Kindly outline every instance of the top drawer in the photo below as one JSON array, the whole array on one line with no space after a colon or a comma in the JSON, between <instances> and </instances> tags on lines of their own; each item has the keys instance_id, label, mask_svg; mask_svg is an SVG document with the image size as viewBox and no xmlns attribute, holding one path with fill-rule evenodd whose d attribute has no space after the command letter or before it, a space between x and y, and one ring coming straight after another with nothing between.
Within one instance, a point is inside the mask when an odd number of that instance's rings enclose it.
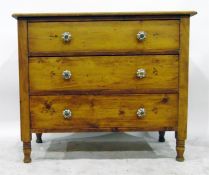
<instances>
[{"instance_id":1,"label":"top drawer","mask_svg":"<svg viewBox=\"0 0 209 175\"><path fill-rule=\"evenodd\" d=\"M145 21L100 21L78 22L32 22L28 24L29 49L30 55L53 54L78 54L92 53L92 54L112 52L153 52L170 51L174 51L178 50L179 46L179 20L147 20ZM62 37L63 32L69 32L71 35L71 40L66 43ZM145 39L140 41L137 37L137 32L144 31L146 35Z\"/></svg>"}]
</instances>

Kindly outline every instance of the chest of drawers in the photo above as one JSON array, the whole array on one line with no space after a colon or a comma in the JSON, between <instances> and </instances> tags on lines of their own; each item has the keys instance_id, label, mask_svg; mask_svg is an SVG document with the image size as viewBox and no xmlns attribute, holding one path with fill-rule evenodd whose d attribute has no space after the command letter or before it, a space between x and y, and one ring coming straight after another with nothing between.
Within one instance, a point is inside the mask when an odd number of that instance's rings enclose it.
<instances>
[{"instance_id":1,"label":"chest of drawers","mask_svg":"<svg viewBox=\"0 0 209 175\"><path fill-rule=\"evenodd\" d=\"M12 16L18 19L19 68L20 82L21 140L23 141L24 163L30 163L32 133L36 133L38 143L42 142L41 135L48 132L61 132L104 131L120 132L127 131L159 131L159 141L163 142L165 131L175 131L176 139L177 161L183 161L184 146L186 137L187 113L188 69L189 35L189 20L196 12L134 12L130 13L88 13L40 14L16 14Z\"/></svg>"}]
</instances>

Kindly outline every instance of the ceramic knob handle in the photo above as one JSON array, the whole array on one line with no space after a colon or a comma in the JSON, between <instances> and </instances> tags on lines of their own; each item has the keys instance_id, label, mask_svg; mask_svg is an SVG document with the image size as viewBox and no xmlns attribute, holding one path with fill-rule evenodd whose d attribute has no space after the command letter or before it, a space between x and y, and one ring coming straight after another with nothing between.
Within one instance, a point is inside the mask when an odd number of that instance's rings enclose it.
<instances>
[{"instance_id":1,"label":"ceramic knob handle","mask_svg":"<svg viewBox=\"0 0 209 175\"><path fill-rule=\"evenodd\" d=\"M146 33L143 31L139 31L137 34L137 39L140 41L142 41L146 39Z\"/></svg>"},{"instance_id":2,"label":"ceramic knob handle","mask_svg":"<svg viewBox=\"0 0 209 175\"><path fill-rule=\"evenodd\" d=\"M141 68L142 69L138 69L136 73L136 76L141 79L142 77L143 79L146 75L146 70Z\"/></svg>"},{"instance_id":3,"label":"ceramic knob handle","mask_svg":"<svg viewBox=\"0 0 209 175\"><path fill-rule=\"evenodd\" d=\"M137 117L139 118L143 118L144 117L146 113L145 108L139 108L137 111Z\"/></svg>"},{"instance_id":4,"label":"ceramic knob handle","mask_svg":"<svg viewBox=\"0 0 209 175\"><path fill-rule=\"evenodd\" d=\"M72 38L72 37L71 33L67 32L65 32L62 34L62 38L64 42L69 42Z\"/></svg>"},{"instance_id":5,"label":"ceramic knob handle","mask_svg":"<svg viewBox=\"0 0 209 175\"><path fill-rule=\"evenodd\" d=\"M66 70L64 71L63 71L62 75L65 80L66 78L66 80L71 78L72 75L71 72L72 71Z\"/></svg>"},{"instance_id":6,"label":"ceramic knob handle","mask_svg":"<svg viewBox=\"0 0 209 175\"><path fill-rule=\"evenodd\" d=\"M72 113L70 109L65 109L63 112L63 117L66 119L68 119L72 117Z\"/></svg>"}]
</instances>

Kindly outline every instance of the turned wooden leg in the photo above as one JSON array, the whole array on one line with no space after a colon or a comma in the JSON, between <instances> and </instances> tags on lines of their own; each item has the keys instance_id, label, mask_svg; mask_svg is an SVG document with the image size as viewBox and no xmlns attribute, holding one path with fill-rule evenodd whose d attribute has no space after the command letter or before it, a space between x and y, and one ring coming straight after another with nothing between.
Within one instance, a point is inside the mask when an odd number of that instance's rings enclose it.
<instances>
[{"instance_id":1,"label":"turned wooden leg","mask_svg":"<svg viewBox=\"0 0 209 175\"><path fill-rule=\"evenodd\" d=\"M23 142L23 146L24 158L23 162L26 163L30 163L31 161L31 142Z\"/></svg>"},{"instance_id":2,"label":"turned wooden leg","mask_svg":"<svg viewBox=\"0 0 209 175\"><path fill-rule=\"evenodd\" d=\"M159 142L165 142L165 137L164 139L165 133L165 131L159 131Z\"/></svg>"},{"instance_id":3,"label":"turned wooden leg","mask_svg":"<svg viewBox=\"0 0 209 175\"><path fill-rule=\"evenodd\" d=\"M184 161L184 157L185 145L185 140L179 140L177 137L176 144L176 149L177 153L176 160L182 162Z\"/></svg>"},{"instance_id":4,"label":"turned wooden leg","mask_svg":"<svg viewBox=\"0 0 209 175\"><path fill-rule=\"evenodd\" d=\"M42 138L42 133L36 133L36 139L37 137L36 142L37 143L43 143Z\"/></svg>"}]
</instances>

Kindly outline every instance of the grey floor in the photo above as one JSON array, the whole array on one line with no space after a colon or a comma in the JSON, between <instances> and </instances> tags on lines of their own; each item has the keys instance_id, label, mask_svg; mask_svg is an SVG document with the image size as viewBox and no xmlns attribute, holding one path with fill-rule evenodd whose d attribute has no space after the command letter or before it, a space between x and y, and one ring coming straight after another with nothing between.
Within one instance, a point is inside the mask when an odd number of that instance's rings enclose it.
<instances>
[{"instance_id":1,"label":"grey floor","mask_svg":"<svg viewBox=\"0 0 209 175\"><path fill-rule=\"evenodd\" d=\"M7 134L1 135L0 146L0 175L43 175L52 175L56 174L63 175L69 174L72 175L105 175L109 174L114 175L124 175L128 174L133 175L137 174L164 175L209 175L209 142L198 138L194 138L187 140L185 156L185 162L181 163L175 161L176 152L175 151L175 141L173 132L168 132L166 135L166 143L158 143L158 133L86 133L44 134L43 139L44 143L40 144L35 143L35 135L33 136L32 147L32 164L22 164L22 144L19 140L19 128L14 124ZM6 131L4 127L8 129L7 124L4 124L3 128L0 129L1 133Z\"/></svg>"}]
</instances>

